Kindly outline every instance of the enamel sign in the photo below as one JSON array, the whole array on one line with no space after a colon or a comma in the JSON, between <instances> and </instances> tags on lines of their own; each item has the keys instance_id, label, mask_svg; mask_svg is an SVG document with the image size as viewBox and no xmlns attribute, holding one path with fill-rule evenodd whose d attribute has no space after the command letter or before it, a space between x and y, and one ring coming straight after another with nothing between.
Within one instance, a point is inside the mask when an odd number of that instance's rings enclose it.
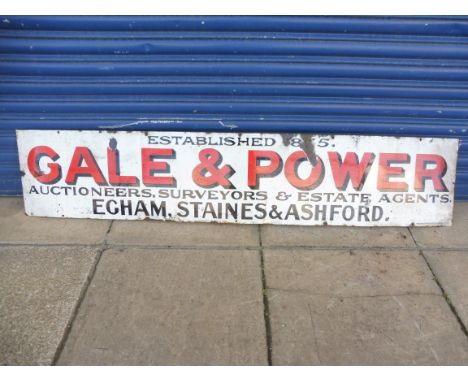
<instances>
[{"instance_id":1,"label":"enamel sign","mask_svg":"<svg viewBox=\"0 0 468 382\"><path fill-rule=\"evenodd\" d=\"M176 132L17 130L17 136L26 214L33 216L109 219L147 219L204 222L260 224L377 226L451 225L458 144L457 139L329 135L240 133Z\"/></svg>"}]
</instances>

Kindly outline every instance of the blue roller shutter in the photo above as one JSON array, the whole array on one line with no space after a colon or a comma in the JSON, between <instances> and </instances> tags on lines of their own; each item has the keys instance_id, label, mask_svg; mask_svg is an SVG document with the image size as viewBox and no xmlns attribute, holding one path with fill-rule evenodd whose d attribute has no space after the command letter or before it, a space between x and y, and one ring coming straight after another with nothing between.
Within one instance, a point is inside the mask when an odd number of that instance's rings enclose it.
<instances>
[{"instance_id":1,"label":"blue roller shutter","mask_svg":"<svg viewBox=\"0 0 468 382\"><path fill-rule=\"evenodd\" d=\"M385 135L458 137L462 142L459 153L456 193L457 199L468 199L468 18L458 17L100 17L20 17L2 16L0 24L0 195L20 195L21 189L14 129L94 129L304 132Z\"/></svg>"}]
</instances>

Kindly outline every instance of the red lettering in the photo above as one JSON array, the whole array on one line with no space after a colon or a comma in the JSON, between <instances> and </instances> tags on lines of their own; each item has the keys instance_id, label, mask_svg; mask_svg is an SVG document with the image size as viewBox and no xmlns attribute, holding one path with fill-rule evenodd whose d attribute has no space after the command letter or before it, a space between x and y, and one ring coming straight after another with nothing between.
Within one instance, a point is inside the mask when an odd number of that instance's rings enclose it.
<instances>
[{"instance_id":1,"label":"red lettering","mask_svg":"<svg viewBox=\"0 0 468 382\"><path fill-rule=\"evenodd\" d=\"M404 192L408 191L408 184L405 182L390 182L390 177L396 177L400 178L405 176L405 169L401 167L392 167L391 164L394 163L409 163L410 159L410 155L403 153L381 153L379 157L379 167L377 187L379 191L384 191L395 192L397 191Z\"/></svg>"},{"instance_id":2,"label":"red lettering","mask_svg":"<svg viewBox=\"0 0 468 382\"><path fill-rule=\"evenodd\" d=\"M170 159L175 158L175 150L168 148L142 148L141 152L142 162L142 182L147 186L160 186L175 187L177 183L175 178L171 176L154 176L154 173L170 173L170 167L167 162L154 161L154 159L161 158L165 158Z\"/></svg>"},{"instance_id":3,"label":"red lettering","mask_svg":"<svg viewBox=\"0 0 468 382\"><path fill-rule=\"evenodd\" d=\"M67 175L65 180L67 184L75 185L77 181L78 177L92 177L98 185L108 185L94 157L89 148L85 147L76 147L70 165ZM87 166L82 166L84 162Z\"/></svg>"},{"instance_id":4,"label":"red lettering","mask_svg":"<svg viewBox=\"0 0 468 382\"><path fill-rule=\"evenodd\" d=\"M47 166L50 170L47 174L41 170L39 166L39 162L42 157L46 157L50 158L54 162L59 159L59 155L51 148L47 146L36 146L30 150L27 161L29 170L32 175L40 182L46 184L53 184L59 181L61 177L61 166L56 163L48 163Z\"/></svg>"},{"instance_id":5,"label":"red lettering","mask_svg":"<svg viewBox=\"0 0 468 382\"><path fill-rule=\"evenodd\" d=\"M324 175L324 166L322 161L320 157L316 155L316 164L312 168L309 176L305 179L301 179L298 175L298 169L301 163L309 160L305 152L300 150L291 154L287 159L285 163L285 176L289 183L298 189L305 190L310 190L314 189L320 185L323 179Z\"/></svg>"},{"instance_id":6,"label":"red lettering","mask_svg":"<svg viewBox=\"0 0 468 382\"><path fill-rule=\"evenodd\" d=\"M107 150L108 166L108 177L110 185L119 186L137 186L139 182L136 176L126 176L120 175L120 161L119 150L115 149L114 151L110 146Z\"/></svg>"},{"instance_id":7,"label":"red lettering","mask_svg":"<svg viewBox=\"0 0 468 382\"><path fill-rule=\"evenodd\" d=\"M277 175L281 171L282 167L282 160L280 156L275 152L270 150L248 150L248 186L253 189L258 189L259 185L259 177L272 177ZM265 166L261 166L260 164L262 160L268 160L271 162Z\"/></svg>"},{"instance_id":8,"label":"red lettering","mask_svg":"<svg viewBox=\"0 0 468 382\"><path fill-rule=\"evenodd\" d=\"M371 166L375 157L373 153L367 152L364 153L361 161L359 163L357 154L354 152L346 152L344 162L338 152L329 152L328 154L334 180L337 189L343 191L347 189L350 179L354 189L360 191L364 184Z\"/></svg>"},{"instance_id":9,"label":"red lettering","mask_svg":"<svg viewBox=\"0 0 468 382\"><path fill-rule=\"evenodd\" d=\"M220 185L228 190L236 187L228 180L235 172L233 168L229 165L225 165L218 168L218 167L223 161L223 157L221 153L215 149L209 148L199 151L199 156L200 164L197 165L192 172L192 180L198 185L205 188L212 188Z\"/></svg>"},{"instance_id":10,"label":"red lettering","mask_svg":"<svg viewBox=\"0 0 468 382\"><path fill-rule=\"evenodd\" d=\"M447 170L447 164L445 160L442 156L434 154L416 154L415 177L415 181L414 190L420 192L425 191L425 185L426 181L430 179L433 183L435 191L440 192L447 192L448 190L445 184L442 179L445 174ZM434 165L434 168L430 169L426 168L430 164Z\"/></svg>"}]
</instances>

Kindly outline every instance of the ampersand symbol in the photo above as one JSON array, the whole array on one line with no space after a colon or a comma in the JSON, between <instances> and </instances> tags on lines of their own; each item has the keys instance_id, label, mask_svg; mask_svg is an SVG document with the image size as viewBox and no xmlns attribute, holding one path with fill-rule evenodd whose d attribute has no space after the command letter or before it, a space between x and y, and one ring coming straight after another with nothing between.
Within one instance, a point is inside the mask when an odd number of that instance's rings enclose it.
<instances>
[{"instance_id":1,"label":"ampersand symbol","mask_svg":"<svg viewBox=\"0 0 468 382\"><path fill-rule=\"evenodd\" d=\"M286 192L278 192L277 196L276 197L277 200L282 201L288 200L291 196L291 194L287 194Z\"/></svg>"},{"instance_id":2,"label":"ampersand symbol","mask_svg":"<svg viewBox=\"0 0 468 382\"><path fill-rule=\"evenodd\" d=\"M223 187L228 189L235 188L233 184L227 179L235 173L232 167L228 165L218 168L218 166L222 163L223 157L216 149L207 148L200 151L199 156L200 163L194 169L192 173L192 177L195 183L200 186L206 188L212 188L220 185Z\"/></svg>"},{"instance_id":3,"label":"ampersand symbol","mask_svg":"<svg viewBox=\"0 0 468 382\"><path fill-rule=\"evenodd\" d=\"M269 213L269 217L273 219L282 219L282 214L279 210L278 212L278 206L276 205L272 205Z\"/></svg>"}]
</instances>

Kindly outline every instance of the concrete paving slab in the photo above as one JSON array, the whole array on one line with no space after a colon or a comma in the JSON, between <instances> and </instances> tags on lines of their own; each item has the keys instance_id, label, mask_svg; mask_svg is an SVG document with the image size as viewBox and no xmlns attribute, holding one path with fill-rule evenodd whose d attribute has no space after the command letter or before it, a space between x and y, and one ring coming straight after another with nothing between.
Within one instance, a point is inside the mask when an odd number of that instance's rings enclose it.
<instances>
[{"instance_id":1,"label":"concrete paving slab","mask_svg":"<svg viewBox=\"0 0 468 382\"><path fill-rule=\"evenodd\" d=\"M308 227L298 226L286 226L265 225L261 226L262 242L263 246L305 246L328 247L352 247L356 248L365 247L403 247L412 248L416 247L406 228L382 228L348 227L312 226Z\"/></svg>"},{"instance_id":2,"label":"concrete paving slab","mask_svg":"<svg viewBox=\"0 0 468 382\"><path fill-rule=\"evenodd\" d=\"M180 246L188 247L192 246L215 247L234 247L255 246L259 246L258 231L257 226L251 225L241 225L210 223L187 223L162 221L115 221L108 238L109 243L114 244L139 245Z\"/></svg>"},{"instance_id":3,"label":"concrete paving slab","mask_svg":"<svg viewBox=\"0 0 468 382\"><path fill-rule=\"evenodd\" d=\"M52 363L57 348L63 336L76 305L84 284L95 261L98 251L94 249L82 247L73 247L1 246L0 251L0 365L47 365Z\"/></svg>"},{"instance_id":4,"label":"concrete paving slab","mask_svg":"<svg viewBox=\"0 0 468 382\"><path fill-rule=\"evenodd\" d=\"M436 295L400 295L373 297L352 297L320 296L290 292L274 291L269 293L269 301L272 332L272 359L274 365L442 365L468 365L468 342L443 298Z\"/></svg>"},{"instance_id":5,"label":"concrete paving slab","mask_svg":"<svg viewBox=\"0 0 468 382\"><path fill-rule=\"evenodd\" d=\"M63 365L89 365L96 364L111 365L218 365L256 365L267 364L267 358L259 252L250 250L216 250L124 249L109 249L104 252L59 361Z\"/></svg>"},{"instance_id":6,"label":"concrete paving slab","mask_svg":"<svg viewBox=\"0 0 468 382\"><path fill-rule=\"evenodd\" d=\"M264 249L267 288L318 294L344 296L359 296L401 294L412 293L441 294L440 290L432 278L432 274L417 250L345 250L341 249L329 250L311 250L296 248L289 249Z\"/></svg>"},{"instance_id":7,"label":"concrete paving slab","mask_svg":"<svg viewBox=\"0 0 468 382\"><path fill-rule=\"evenodd\" d=\"M459 316L466 326L468 326L468 284L467 280L468 270L468 251L426 251L424 253L434 272L438 280L441 284L456 309Z\"/></svg>"},{"instance_id":8,"label":"concrete paving slab","mask_svg":"<svg viewBox=\"0 0 468 382\"><path fill-rule=\"evenodd\" d=\"M264 249L266 278L272 333L272 358L274 364L350 364L468 364L468 341L443 297L423 259L416 250L310 250L297 248L288 250Z\"/></svg>"},{"instance_id":9,"label":"concrete paving slab","mask_svg":"<svg viewBox=\"0 0 468 382\"><path fill-rule=\"evenodd\" d=\"M410 228L413 236L419 246L426 248L453 248L455 249L468 248L468 202L461 202L457 201L454 206L453 225L450 227L414 227Z\"/></svg>"},{"instance_id":10,"label":"concrete paving slab","mask_svg":"<svg viewBox=\"0 0 468 382\"><path fill-rule=\"evenodd\" d=\"M44 218L25 216L23 202L22 198L8 198L4 197L0 199L0 243L23 244L98 244L103 242L111 221L103 220L75 219Z\"/></svg>"}]
</instances>

